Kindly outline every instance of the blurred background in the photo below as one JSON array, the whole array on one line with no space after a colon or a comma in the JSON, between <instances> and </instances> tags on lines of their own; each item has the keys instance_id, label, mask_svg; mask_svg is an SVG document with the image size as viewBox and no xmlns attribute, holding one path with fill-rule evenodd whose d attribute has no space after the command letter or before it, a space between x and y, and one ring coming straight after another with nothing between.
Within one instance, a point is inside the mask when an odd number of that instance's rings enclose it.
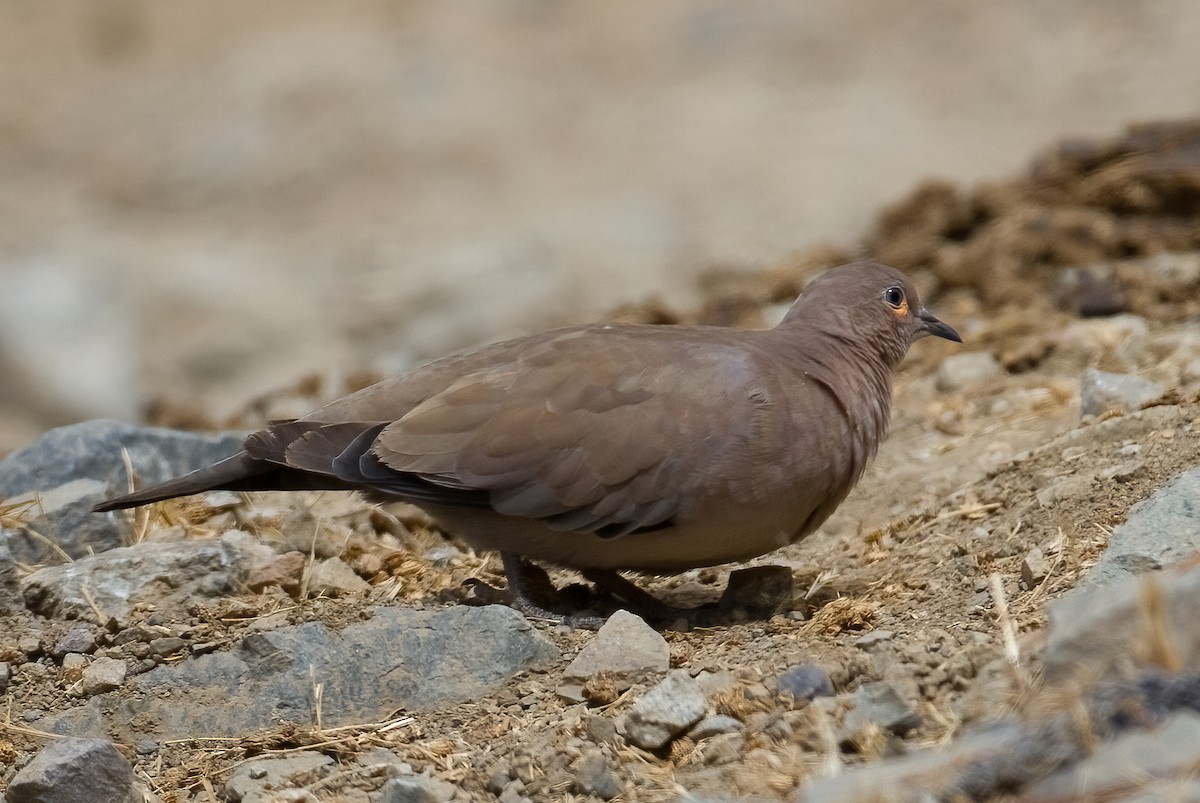
<instances>
[{"instance_id":1,"label":"blurred background","mask_svg":"<svg viewBox=\"0 0 1200 803\"><path fill-rule=\"evenodd\" d=\"M89 417L144 418L151 403L185 405L216 422L300 376L388 372L479 342L601 316L622 302L657 296L674 308L695 303L697 278L712 268L758 270L820 243L853 244L880 208L931 175L969 184L1022 171L1033 155L1066 136L1115 133L1129 122L1194 114L1200 107L1200 6L1192 0L1080 0L971 4L925 0L559 3L537 0L460 3L285 0L173 2L146 0L8 0L0 8L0 453L22 444L43 428Z\"/></svg>"}]
</instances>

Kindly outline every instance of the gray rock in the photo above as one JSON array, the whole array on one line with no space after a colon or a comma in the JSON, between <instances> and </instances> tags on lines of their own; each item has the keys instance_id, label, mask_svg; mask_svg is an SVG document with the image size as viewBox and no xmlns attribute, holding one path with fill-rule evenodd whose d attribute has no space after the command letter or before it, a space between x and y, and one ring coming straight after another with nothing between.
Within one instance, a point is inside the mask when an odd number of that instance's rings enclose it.
<instances>
[{"instance_id":1,"label":"gray rock","mask_svg":"<svg viewBox=\"0 0 1200 803\"><path fill-rule=\"evenodd\" d=\"M160 637L151 639L148 643L150 650L153 654L161 657L165 657L180 651L184 649L187 645L186 640L178 637Z\"/></svg>"},{"instance_id":2,"label":"gray rock","mask_svg":"<svg viewBox=\"0 0 1200 803\"><path fill-rule=\"evenodd\" d=\"M0 692L4 691L7 688L11 681L11 669L8 662L0 662Z\"/></svg>"},{"instance_id":3,"label":"gray rock","mask_svg":"<svg viewBox=\"0 0 1200 803\"><path fill-rule=\"evenodd\" d=\"M205 465L240 449L243 434L205 435L134 426L110 421L96 420L52 430L28 447L0 460L0 499L38 494L45 515L30 522L33 529L52 539L73 558L115 547L127 542L127 517L116 513L92 514L89 507L103 498L129 486L121 450L127 450L138 481L143 485L158 482ZM38 563L54 557L50 547L21 530L9 533L10 547L17 560Z\"/></svg>"},{"instance_id":4,"label":"gray rock","mask_svg":"<svg viewBox=\"0 0 1200 803\"><path fill-rule=\"evenodd\" d=\"M82 691L85 696L89 696L113 690L124 684L127 674L127 668L124 660L102 657L94 661L84 669L82 679Z\"/></svg>"},{"instance_id":5,"label":"gray rock","mask_svg":"<svg viewBox=\"0 0 1200 803\"><path fill-rule=\"evenodd\" d=\"M961 794L967 776L974 772L986 772L988 764L1001 756L1011 762L1020 762L1024 757L1022 747L1028 743L1042 750L1045 746L1029 739L1023 729L1014 725L1005 725L986 731L963 736L947 747L919 750L903 757L876 762L831 778L814 779L797 793L794 799L797 803L842 803L846 801L887 801L893 803L932 800L975 799Z\"/></svg>"},{"instance_id":6,"label":"gray rock","mask_svg":"<svg viewBox=\"0 0 1200 803\"><path fill-rule=\"evenodd\" d=\"M1167 390L1160 384L1136 375L1117 374L1090 369L1084 372L1081 381L1081 415L1099 415L1112 410L1124 413L1130 412L1159 397Z\"/></svg>"},{"instance_id":7,"label":"gray rock","mask_svg":"<svg viewBox=\"0 0 1200 803\"><path fill-rule=\"evenodd\" d=\"M16 562L9 544L11 533L0 530L0 616L18 607L23 607L21 602L19 577Z\"/></svg>"},{"instance_id":8,"label":"gray rock","mask_svg":"<svg viewBox=\"0 0 1200 803\"><path fill-rule=\"evenodd\" d=\"M530 803L531 799L525 794L525 784L519 779L515 779L504 786L497 798L498 803Z\"/></svg>"},{"instance_id":9,"label":"gray rock","mask_svg":"<svg viewBox=\"0 0 1200 803\"><path fill-rule=\"evenodd\" d=\"M1003 368L990 352L966 352L952 355L944 359L938 368L935 381L939 391L951 392L993 380L1003 375Z\"/></svg>"},{"instance_id":10,"label":"gray rock","mask_svg":"<svg viewBox=\"0 0 1200 803\"><path fill-rule=\"evenodd\" d=\"M69 631L54 644L50 651L50 656L60 661L64 656L70 653L88 654L96 648L96 639L90 627L84 626L76 626Z\"/></svg>"},{"instance_id":11,"label":"gray rock","mask_svg":"<svg viewBox=\"0 0 1200 803\"><path fill-rule=\"evenodd\" d=\"M623 791L623 785L612 770L603 754L594 749L584 753L573 767L575 777L573 785L576 791L585 795L593 795L607 801L619 796Z\"/></svg>"},{"instance_id":12,"label":"gray rock","mask_svg":"<svg viewBox=\"0 0 1200 803\"><path fill-rule=\"evenodd\" d=\"M828 697L834 694L832 681L827 671L817 663L807 663L788 670L779 676L777 680L778 692L791 694L795 700L811 700L817 697Z\"/></svg>"},{"instance_id":13,"label":"gray rock","mask_svg":"<svg viewBox=\"0 0 1200 803\"><path fill-rule=\"evenodd\" d=\"M198 599L224 595L237 589L248 568L272 550L246 533L233 531L214 539L143 543L82 558L70 564L44 568L30 574L23 583L24 598L29 609L44 616L62 618L93 615L92 603L106 615L124 621L135 602L153 602L159 611L183 610Z\"/></svg>"},{"instance_id":14,"label":"gray rock","mask_svg":"<svg viewBox=\"0 0 1200 803\"><path fill-rule=\"evenodd\" d=\"M205 735L232 736L285 722L307 724L314 721L313 683L322 683L322 724L328 727L383 720L398 709L433 710L488 694L523 669L556 659L559 651L509 607L496 605L476 608L461 606L429 611L381 607L371 609L373 616L334 632L318 621L248 635L237 650L191 657L176 664L162 665L129 681L125 686L142 694L96 695L83 707L40 720L41 726L56 733L120 733L123 741L134 742L146 735L129 723L136 721L159 739L190 738Z\"/></svg>"},{"instance_id":15,"label":"gray rock","mask_svg":"<svg viewBox=\"0 0 1200 803\"><path fill-rule=\"evenodd\" d=\"M111 742L105 739L89 739L67 738L50 742L13 778L7 793L7 803L78 803L83 800L92 803L129 803L135 791L133 768Z\"/></svg>"},{"instance_id":16,"label":"gray rock","mask_svg":"<svg viewBox=\"0 0 1200 803\"><path fill-rule=\"evenodd\" d=\"M913 706L905 700L891 684L884 682L863 683L851 696L855 707L844 717L843 726L849 739L860 735L868 725L874 725L901 736L919 725L920 718Z\"/></svg>"},{"instance_id":17,"label":"gray rock","mask_svg":"<svg viewBox=\"0 0 1200 803\"><path fill-rule=\"evenodd\" d=\"M589 740L596 744L617 744L619 740L616 725L609 717L596 715L588 717L585 722L585 731Z\"/></svg>"},{"instance_id":18,"label":"gray rock","mask_svg":"<svg viewBox=\"0 0 1200 803\"><path fill-rule=\"evenodd\" d=\"M729 764L741 760L746 738L740 733L730 733L712 737L703 747L702 755L706 764L713 765Z\"/></svg>"},{"instance_id":19,"label":"gray rock","mask_svg":"<svg viewBox=\"0 0 1200 803\"><path fill-rule=\"evenodd\" d=\"M1127 733L1100 747L1091 755L1069 768L1044 779L1028 790L1031 798L1093 800L1107 800L1122 792L1129 792L1142 785L1145 779L1179 777L1193 773L1200 760L1200 715L1190 711L1181 711L1172 715L1165 723L1152 731ZM1140 779L1134 786L1132 779Z\"/></svg>"},{"instance_id":20,"label":"gray rock","mask_svg":"<svg viewBox=\"0 0 1200 803\"><path fill-rule=\"evenodd\" d=\"M585 646L563 672L563 678L566 683L585 680L600 673L608 673L618 685L626 688L644 677L667 670L669 666L669 646L663 637L636 615L619 609L600 628L590 643Z\"/></svg>"},{"instance_id":21,"label":"gray rock","mask_svg":"<svg viewBox=\"0 0 1200 803\"><path fill-rule=\"evenodd\" d=\"M675 670L640 699L632 708L626 718L626 735L632 743L647 750L662 748L673 736L683 732L701 719L706 711L706 702L699 685L686 670Z\"/></svg>"},{"instance_id":22,"label":"gray rock","mask_svg":"<svg viewBox=\"0 0 1200 803\"><path fill-rule=\"evenodd\" d=\"M855 646L864 649L868 648L876 644L891 640L895 635L893 631L884 629L876 629L868 632L854 641Z\"/></svg>"},{"instance_id":23,"label":"gray rock","mask_svg":"<svg viewBox=\"0 0 1200 803\"><path fill-rule=\"evenodd\" d=\"M335 764L332 758L316 751L302 751L279 757L260 757L238 765L226 781L224 791L225 797L235 803L267 800L271 792L317 780L321 769Z\"/></svg>"},{"instance_id":24,"label":"gray rock","mask_svg":"<svg viewBox=\"0 0 1200 803\"><path fill-rule=\"evenodd\" d=\"M741 607L755 609L774 610L791 601L794 591L794 581L791 569L785 566L767 565L738 569L731 572L720 603L726 607Z\"/></svg>"},{"instance_id":25,"label":"gray rock","mask_svg":"<svg viewBox=\"0 0 1200 803\"><path fill-rule=\"evenodd\" d=\"M692 739L697 741L727 733L741 732L743 726L742 722L734 717L726 715L710 715L702 719L688 731L687 735Z\"/></svg>"},{"instance_id":26,"label":"gray rock","mask_svg":"<svg viewBox=\"0 0 1200 803\"><path fill-rule=\"evenodd\" d=\"M1053 602L1049 609L1049 628L1042 661L1046 682L1059 685L1071 677L1094 679L1114 675L1132 675L1136 659L1146 647L1146 636L1153 631L1147 627L1145 599L1149 593L1161 598L1163 622L1152 630L1169 634L1171 646L1184 666L1196 666L1200 660L1200 623L1195 615L1195 601L1200 598L1200 567L1182 567L1141 577L1129 577L1097 588L1081 591L1077 589Z\"/></svg>"},{"instance_id":27,"label":"gray rock","mask_svg":"<svg viewBox=\"0 0 1200 803\"><path fill-rule=\"evenodd\" d=\"M711 700L716 697L730 692L734 689L741 686L741 682L733 672L726 669L713 671L709 670L703 670L696 675L695 679L707 699Z\"/></svg>"},{"instance_id":28,"label":"gray rock","mask_svg":"<svg viewBox=\"0 0 1200 803\"><path fill-rule=\"evenodd\" d=\"M370 592L371 585L355 573L351 567L339 558L334 557L314 563L307 581L307 589L310 596L321 595L331 597L339 597Z\"/></svg>"},{"instance_id":29,"label":"gray rock","mask_svg":"<svg viewBox=\"0 0 1200 803\"><path fill-rule=\"evenodd\" d=\"M1049 564L1040 548L1035 547L1028 552L1024 558L1021 567L1021 573L1022 579L1027 589L1035 589L1048 576L1050 569Z\"/></svg>"},{"instance_id":30,"label":"gray rock","mask_svg":"<svg viewBox=\"0 0 1200 803\"><path fill-rule=\"evenodd\" d=\"M380 803L444 803L454 798L457 789L451 784L441 780L421 776L413 775L390 779L380 790Z\"/></svg>"},{"instance_id":31,"label":"gray rock","mask_svg":"<svg viewBox=\"0 0 1200 803\"><path fill-rule=\"evenodd\" d=\"M1161 568L1200 550L1200 468L1195 468L1180 475L1131 510L1125 522L1114 529L1105 552L1072 594L1096 588L1127 576Z\"/></svg>"}]
</instances>

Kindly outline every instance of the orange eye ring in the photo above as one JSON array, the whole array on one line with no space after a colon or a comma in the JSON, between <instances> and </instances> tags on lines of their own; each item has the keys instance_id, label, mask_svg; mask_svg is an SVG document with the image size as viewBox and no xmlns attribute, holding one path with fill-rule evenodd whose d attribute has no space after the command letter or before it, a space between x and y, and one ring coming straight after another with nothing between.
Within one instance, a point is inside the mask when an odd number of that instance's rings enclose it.
<instances>
[{"instance_id":1,"label":"orange eye ring","mask_svg":"<svg viewBox=\"0 0 1200 803\"><path fill-rule=\"evenodd\" d=\"M897 317L903 317L909 314L909 306L903 288L897 286L893 286L885 290L883 295L883 299Z\"/></svg>"}]
</instances>

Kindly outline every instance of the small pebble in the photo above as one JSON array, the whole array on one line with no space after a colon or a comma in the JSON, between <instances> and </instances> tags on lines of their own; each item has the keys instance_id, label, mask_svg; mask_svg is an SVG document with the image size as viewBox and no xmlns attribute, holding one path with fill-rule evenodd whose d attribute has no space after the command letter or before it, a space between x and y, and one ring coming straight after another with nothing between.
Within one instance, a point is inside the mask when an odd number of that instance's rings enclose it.
<instances>
[{"instance_id":1,"label":"small pebble","mask_svg":"<svg viewBox=\"0 0 1200 803\"><path fill-rule=\"evenodd\" d=\"M1049 574L1050 567L1041 549L1035 547L1026 554L1021 566L1022 581L1027 589L1033 589L1042 583Z\"/></svg>"},{"instance_id":2,"label":"small pebble","mask_svg":"<svg viewBox=\"0 0 1200 803\"><path fill-rule=\"evenodd\" d=\"M596 744L615 744L619 741L615 722L607 717L601 716L589 716L585 722L585 730L590 741Z\"/></svg>"},{"instance_id":3,"label":"small pebble","mask_svg":"<svg viewBox=\"0 0 1200 803\"><path fill-rule=\"evenodd\" d=\"M882 629L878 629L867 633L855 640L854 645L864 649L879 643L891 640L895 635L893 631ZM970 558L974 558L974 556L966 556ZM974 564L978 565L977 559Z\"/></svg>"},{"instance_id":4,"label":"small pebble","mask_svg":"<svg viewBox=\"0 0 1200 803\"><path fill-rule=\"evenodd\" d=\"M780 693L790 693L795 700L811 700L816 698L833 696L834 692L832 681L827 671L817 663L807 663L788 670L778 677L777 685Z\"/></svg>"},{"instance_id":5,"label":"small pebble","mask_svg":"<svg viewBox=\"0 0 1200 803\"><path fill-rule=\"evenodd\" d=\"M740 732L743 727L742 722L734 717L726 715L712 715L704 718L687 732L688 737L696 741L727 733Z\"/></svg>"}]
</instances>

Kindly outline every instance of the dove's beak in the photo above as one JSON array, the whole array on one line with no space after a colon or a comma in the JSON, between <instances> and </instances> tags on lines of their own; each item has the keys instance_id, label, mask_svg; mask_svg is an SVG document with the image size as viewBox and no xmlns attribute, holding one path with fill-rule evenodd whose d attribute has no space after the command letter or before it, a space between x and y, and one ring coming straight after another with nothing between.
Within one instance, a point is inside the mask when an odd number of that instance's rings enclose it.
<instances>
[{"instance_id":1,"label":"dove's beak","mask_svg":"<svg viewBox=\"0 0 1200 803\"><path fill-rule=\"evenodd\" d=\"M926 334L961 343L962 339L955 329L940 320L923 307L918 310L919 329Z\"/></svg>"}]
</instances>

